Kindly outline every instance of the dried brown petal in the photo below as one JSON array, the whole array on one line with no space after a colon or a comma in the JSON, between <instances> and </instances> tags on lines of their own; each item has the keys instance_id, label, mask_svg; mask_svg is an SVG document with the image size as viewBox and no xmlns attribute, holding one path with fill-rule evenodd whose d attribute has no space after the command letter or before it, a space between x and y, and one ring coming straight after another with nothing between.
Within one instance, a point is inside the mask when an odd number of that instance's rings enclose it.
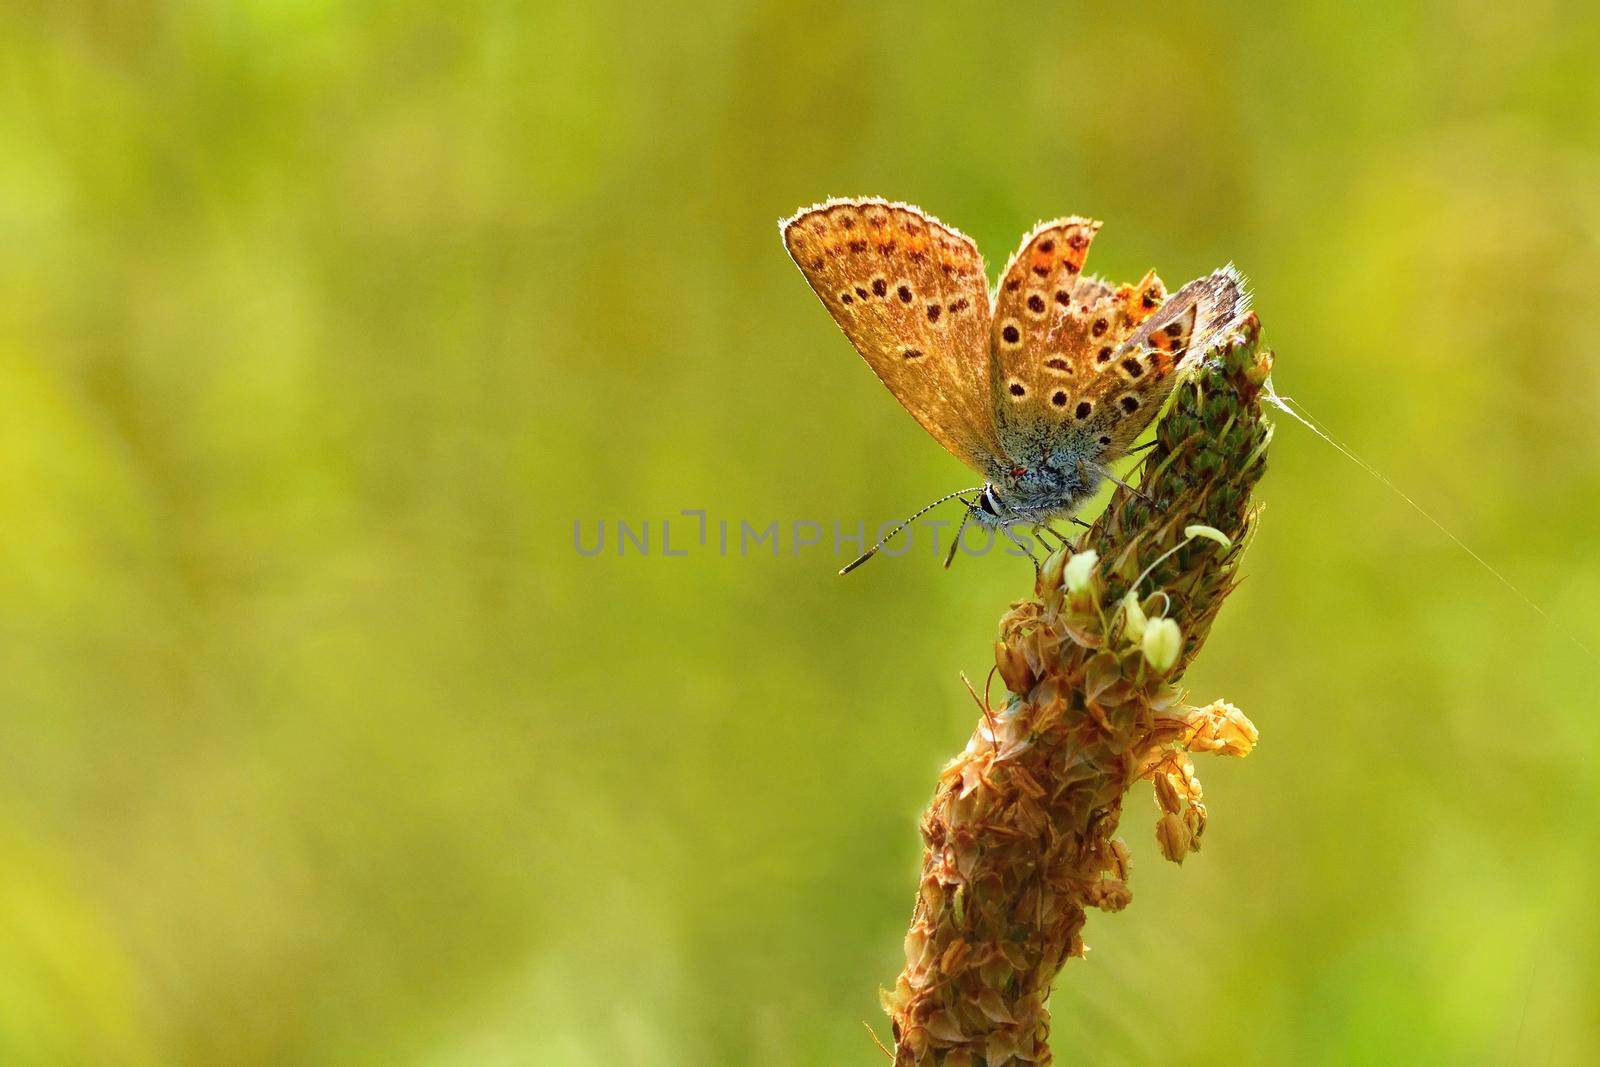
<instances>
[{"instance_id":1,"label":"dried brown petal","mask_svg":"<svg viewBox=\"0 0 1600 1067\"><path fill-rule=\"evenodd\" d=\"M1172 776L1168 774L1159 774L1154 779L1155 795L1159 806L1165 813L1176 813L1180 809L1181 801Z\"/></svg>"},{"instance_id":2,"label":"dried brown petal","mask_svg":"<svg viewBox=\"0 0 1600 1067\"><path fill-rule=\"evenodd\" d=\"M1156 837L1164 857L1172 862L1181 863L1190 850L1191 833L1179 816L1168 812L1157 822Z\"/></svg>"},{"instance_id":3,"label":"dried brown petal","mask_svg":"<svg viewBox=\"0 0 1600 1067\"><path fill-rule=\"evenodd\" d=\"M1002 1067L1016 1057L1019 1050L1019 1034L1015 1028L1002 1028L991 1031L986 1040L985 1055L987 1063L993 1067Z\"/></svg>"},{"instance_id":4,"label":"dried brown petal","mask_svg":"<svg viewBox=\"0 0 1600 1067\"><path fill-rule=\"evenodd\" d=\"M1006 642L1002 641L996 643L995 649L996 665L1001 678L1009 691L1018 694L1026 694L1031 688L1037 676L1029 668L1023 655Z\"/></svg>"},{"instance_id":5,"label":"dried brown petal","mask_svg":"<svg viewBox=\"0 0 1600 1067\"><path fill-rule=\"evenodd\" d=\"M941 1010L931 1015L926 1022L926 1030L933 1039L951 1045L958 1044L966 1040L966 1035L952 1013L947 1010Z\"/></svg>"},{"instance_id":6,"label":"dried brown petal","mask_svg":"<svg viewBox=\"0 0 1600 1067\"><path fill-rule=\"evenodd\" d=\"M977 1003L984 1015L994 1022L1005 1023L1016 1023L1015 1019L1005 1002L997 991L993 989L986 989L978 995Z\"/></svg>"}]
</instances>

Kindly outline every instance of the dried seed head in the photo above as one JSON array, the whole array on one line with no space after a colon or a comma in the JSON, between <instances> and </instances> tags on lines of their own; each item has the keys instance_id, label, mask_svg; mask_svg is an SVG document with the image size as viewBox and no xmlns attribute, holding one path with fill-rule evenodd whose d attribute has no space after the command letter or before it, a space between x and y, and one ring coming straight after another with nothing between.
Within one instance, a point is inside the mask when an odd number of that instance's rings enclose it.
<instances>
[{"instance_id":1,"label":"dried seed head","mask_svg":"<svg viewBox=\"0 0 1600 1067\"><path fill-rule=\"evenodd\" d=\"M1182 650L1183 639L1178 624L1171 619L1161 618L1147 622L1142 635L1142 645L1144 657L1151 667L1159 673L1164 674L1174 666Z\"/></svg>"},{"instance_id":2,"label":"dried seed head","mask_svg":"<svg viewBox=\"0 0 1600 1067\"><path fill-rule=\"evenodd\" d=\"M1168 860L1179 861L1198 848L1208 815L1189 753L1243 754L1254 741L1254 728L1230 706L1187 707L1179 673L1204 642L1221 603L1236 584L1239 558L1253 521L1249 495L1262 471L1270 431L1261 416L1253 328L1209 354L1176 389L1171 412L1156 426L1156 443L1141 492L1121 489L1080 543L1087 552L1051 552L1040 570L1035 597L1015 604L1001 621L995 663L1013 695L999 711L986 706L966 749L947 766L921 826L925 848L904 969L884 1001L894 1021L897 1064L1049 1063L1047 997L1062 962L1083 955L1086 908L1114 910L1129 903L1129 849L1117 838L1122 796L1137 777L1155 783L1158 846Z\"/></svg>"},{"instance_id":3,"label":"dried seed head","mask_svg":"<svg viewBox=\"0 0 1600 1067\"><path fill-rule=\"evenodd\" d=\"M1112 912L1123 910L1131 901L1132 895L1131 890L1123 880L1106 877L1089 888L1087 895L1088 902L1105 911Z\"/></svg>"}]
</instances>

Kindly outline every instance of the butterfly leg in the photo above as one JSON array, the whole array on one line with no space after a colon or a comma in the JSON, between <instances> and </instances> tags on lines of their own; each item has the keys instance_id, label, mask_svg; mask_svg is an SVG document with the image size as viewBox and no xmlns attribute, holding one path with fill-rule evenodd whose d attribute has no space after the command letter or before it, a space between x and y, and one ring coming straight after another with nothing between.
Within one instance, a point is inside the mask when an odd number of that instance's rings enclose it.
<instances>
[{"instance_id":1,"label":"butterfly leg","mask_svg":"<svg viewBox=\"0 0 1600 1067\"><path fill-rule=\"evenodd\" d=\"M1129 492L1141 500L1153 507L1159 506L1155 500L1143 492L1137 487L1124 481L1104 467L1098 467L1099 471L1107 480Z\"/></svg>"},{"instance_id":2,"label":"butterfly leg","mask_svg":"<svg viewBox=\"0 0 1600 1067\"><path fill-rule=\"evenodd\" d=\"M1047 523L1042 523L1033 527L1033 531L1048 549L1049 543L1046 539L1046 534L1052 536L1059 542L1059 546L1071 548L1075 547L1069 539Z\"/></svg>"},{"instance_id":3,"label":"butterfly leg","mask_svg":"<svg viewBox=\"0 0 1600 1067\"><path fill-rule=\"evenodd\" d=\"M1077 550L1077 543L1063 534L1052 526L1048 529L1063 542L1063 544L1070 547L1075 551ZM1089 524L1083 523L1085 529L1090 528ZM1072 521L1081 521L1075 519Z\"/></svg>"},{"instance_id":4,"label":"butterfly leg","mask_svg":"<svg viewBox=\"0 0 1600 1067\"><path fill-rule=\"evenodd\" d=\"M1036 575L1041 571L1041 563L1028 544L1018 537L1009 524L1002 524L1002 529L1008 538L1025 552L1032 561Z\"/></svg>"}]
</instances>

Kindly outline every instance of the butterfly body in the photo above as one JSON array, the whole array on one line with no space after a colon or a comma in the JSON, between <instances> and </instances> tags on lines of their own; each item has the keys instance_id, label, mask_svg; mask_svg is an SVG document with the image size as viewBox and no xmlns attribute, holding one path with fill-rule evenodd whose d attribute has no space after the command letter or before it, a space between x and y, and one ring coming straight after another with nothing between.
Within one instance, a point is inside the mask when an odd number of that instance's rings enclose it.
<instances>
[{"instance_id":1,"label":"butterfly body","mask_svg":"<svg viewBox=\"0 0 1600 1067\"><path fill-rule=\"evenodd\" d=\"M984 527L1032 526L1070 514L1088 499L1157 413L1182 372L1242 317L1248 305L1240 277L1227 267L1170 295L1152 271L1136 284L1115 286L1081 272L1099 222L1074 216L1043 223L1026 236L991 292L981 257L971 239L909 205L866 198L831 201L805 209L781 224L786 248L837 323L883 383L938 442L987 479L970 513Z\"/></svg>"},{"instance_id":2,"label":"butterfly body","mask_svg":"<svg viewBox=\"0 0 1600 1067\"><path fill-rule=\"evenodd\" d=\"M980 492L978 502L972 513L974 520L986 528L1014 525L1033 526L1070 515L1097 490L1105 478L1087 468L1087 456L1068 452L1038 467L1009 473L1002 481L986 483Z\"/></svg>"}]
</instances>

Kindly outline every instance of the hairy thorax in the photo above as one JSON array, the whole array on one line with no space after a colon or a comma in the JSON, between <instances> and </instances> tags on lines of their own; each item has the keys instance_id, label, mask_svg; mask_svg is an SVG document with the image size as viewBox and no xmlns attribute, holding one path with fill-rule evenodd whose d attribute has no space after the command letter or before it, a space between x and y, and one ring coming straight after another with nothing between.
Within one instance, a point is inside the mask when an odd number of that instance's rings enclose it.
<instances>
[{"instance_id":1,"label":"hairy thorax","mask_svg":"<svg viewBox=\"0 0 1600 1067\"><path fill-rule=\"evenodd\" d=\"M1070 515L1097 490L1102 478L1098 473L1091 473L1080 463L1060 466L1047 462L1033 469L1016 469L986 485L974 513L976 520L985 527L1017 525L1030 526Z\"/></svg>"}]
</instances>

